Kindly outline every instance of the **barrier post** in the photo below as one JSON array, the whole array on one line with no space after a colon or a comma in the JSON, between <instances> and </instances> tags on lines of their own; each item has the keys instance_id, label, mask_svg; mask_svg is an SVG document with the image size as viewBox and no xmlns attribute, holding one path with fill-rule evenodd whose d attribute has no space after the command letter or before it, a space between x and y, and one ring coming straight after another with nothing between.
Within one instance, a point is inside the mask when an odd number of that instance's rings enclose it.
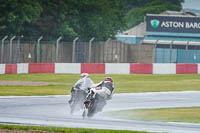
<instances>
[{"instance_id":1,"label":"barrier post","mask_svg":"<svg viewBox=\"0 0 200 133\"><path fill-rule=\"evenodd\" d=\"M172 63L172 46L174 41L172 40L170 44L170 63Z\"/></svg>"},{"instance_id":2,"label":"barrier post","mask_svg":"<svg viewBox=\"0 0 200 133\"><path fill-rule=\"evenodd\" d=\"M20 51L20 39L24 37L22 34L20 37L19 35L17 42L16 55L14 59L14 63L18 63L18 58Z\"/></svg>"},{"instance_id":3,"label":"barrier post","mask_svg":"<svg viewBox=\"0 0 200 133\"><path fill-rule=\"evenodd\" d=\"M56 62L58 62L58 57L59 47L59 43L62 38L61 36L57 39L56 44Z\"/></svg>"},{"instance_id":4,"label":"barrier post","mask_svg":"<svg viewBox=\"0 0 200 133\"><path fill-rule=\"evenodd\" d=\"M185 61L185 63L188 63L188 46L190 42L191 41L187 41L186 48Z\"/></svg>"},{"instance_id":5,"label":"barrier post","mask_svg":"<svg viewBox=\"0 0 200 133\"><path fill-rule=\"evenodd\" d=\"M111 39L109 37L108 40L105 42L104 47L104 63L108 62L107 61L107 46L109 42Z\"/></svg>"},{"instance_id":6,"label":"barrier post","mask_svg":"<svg viewBox=\"0 0 200 133\"><path fill-rule=\"evenodd\" d=\"M7 34L2 40L1 51L1 64L3 64L3 60L4 50L4 41L8 38Z\"/></svg>"},{"instance_id":7,"label":"barrier post","mask_svg":"<svg viewBox=\"0 0 200 133\"><path fill-rule=\"evenodd\" d=\"M88 62L91 63L91 51L92 43L95 38L93 37L89 42L89 53Z\"/></svg>"},{"instance_id":8,"label":"barrier post","mask_svg":"<svg viewBox=\"0 0 200 133\"><path fill-rule=\"evenodd\" d=\"M157 45L159 40L156 40L154 47L154 61L152 61L152 63L156 63L156 57L157 59L156 53L157 55L156 51L157 53Z\"/></svg>"},{"instance_id":9,"label":"barrier post","mask_svg":"<svg viewBox=\"0 0 200 133\"><path fill-rule=\"evenodd\" d=\"M138 52L138 63L141 63L142 58L141 55L142 57L141 51L142 53L142 42L144 41L141 41L139 45Z\"/></svg>"},{"instance_id":10,"label":"barrier post","mask_svg":"<svg viewBox=\"0 0 200 133\"><path fill-rule=\"evenodd\" d=\"M12 64L12 43L16 36L13 36L10 40L10 49L9 53L10 51L9 56L9 63Z\"/></svg>"},{"instance_id":11,"label":"barrier post","mask_svg":"<svg viewBox=\"0 0 200 133\"><path fill-rule=\"evenodd\" d=\"M72 63L75 63L75 50L76 46L75 48L76 42L79 38L77 37L73 40L73 44L72 55Z\"/></svg>"},{"instance_id":12,"label":"barrier post","mask_svg":"<svg viewBox=\"0 0 200 133\"><path fill-rule=\"evenodd\" d=\"M42 35L38 40L37 43L37 63L41 62L40 61L40 42L43 37Z\"/></svg>"}]
</instances>

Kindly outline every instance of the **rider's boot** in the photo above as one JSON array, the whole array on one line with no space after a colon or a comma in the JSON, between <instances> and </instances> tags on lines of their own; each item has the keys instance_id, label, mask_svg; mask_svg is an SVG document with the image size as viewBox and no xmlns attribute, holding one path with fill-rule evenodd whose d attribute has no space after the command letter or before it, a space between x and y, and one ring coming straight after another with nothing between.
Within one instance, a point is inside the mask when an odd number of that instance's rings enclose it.
<instances>
[{"instance_id":1,"label":"rider's boot","mask_svg":"<svg viewBox=\"0 0 200 133\"><path fill-rule=\"evenodd\" d=\"M72 103L72 98L67 102L70 104Z\"/></svg>"},{"instance_id":2,"label":"rider's boot","mask_svg":"<svg viewBox=\"0 0 200 133\"><path fill-rule=\"evenodd\" d=\"M71 97L69 101L67 102L70 104L71 104L74 98L75 93L74 95L75 91L74 87L72 87L71 92Z\"/></svg>"}]
</instances>

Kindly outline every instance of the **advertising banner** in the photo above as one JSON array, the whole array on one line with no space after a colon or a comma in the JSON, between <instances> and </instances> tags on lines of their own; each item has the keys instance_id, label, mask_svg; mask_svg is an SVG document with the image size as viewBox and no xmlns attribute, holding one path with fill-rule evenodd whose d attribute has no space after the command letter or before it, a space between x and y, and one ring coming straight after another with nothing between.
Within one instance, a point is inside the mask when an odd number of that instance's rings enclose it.
<instances>
[{"instance_id":1,"label":"advertising banner","mask_svg":"<svg viewBox=\"0 0 200 133\"><path fill-rule=\"evenodd\" d=\"M171 16L147 15L146 18L147 27L146 31L149 32L167 32L184 33L200 33L200 17L181 16Z\"/></svg>"}]
</instances>

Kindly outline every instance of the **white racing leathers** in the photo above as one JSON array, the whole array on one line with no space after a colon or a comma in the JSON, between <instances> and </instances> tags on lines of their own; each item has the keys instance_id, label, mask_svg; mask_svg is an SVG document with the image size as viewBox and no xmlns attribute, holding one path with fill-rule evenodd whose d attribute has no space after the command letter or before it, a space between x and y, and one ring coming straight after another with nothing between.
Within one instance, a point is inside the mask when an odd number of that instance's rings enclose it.
<instances>
[{"instance_id":1,"label":"white racing leathers","mask_svg":"<svg viewBox=\"0 0 200 133\"><path fill-rule=\"evenodd\" d=\"M84 106L84 104L83 103L86 97L88 92L88 88L90 88L92 86L93 82L90 78L85 77L83 78L82 78L76 82L74 86L72 87L71 92L71 98L68 102L71 108L71 112L70 110L71 114L72 114L77 111L83 108Z\"/></svg>"},{"instance_id":2,"label":"white racing leathers","mask_svg":"<svg viewBox=\"0 0 200 133\"><path fill-rule=\"evenodd\" d=\"M91 87L94 83L93 82L90 78L86 77L80 79L75 83L74 88L76 89L80 89L86 92L88 91L88 88L92 88Z\"/></svg>"},{"instance_id":3,"label":"white racing leathers","mask_svg":"<svg viewBox=\"0 0 200 133\"><path fill-rule=\"evenodd\" d=\"M85 116L89 117L92 117L97 113L102 111L107 102L106 101L110 99L111 99L114 89L113 84L112 86L112 82L107 81L103 81L98 84L94 84L90 90L86 98L88 99L84 102L84 111L82 115L84 119Z\"/></svg>"},{"instance_id":4,"label":"white racing leathers","mask_svg":"<svg viewBox=\"0 0 200 133\"><path fill-rule=\"evenodd\" d=\"M94 93L98 94L106 100L108 100L112 98L112 95L114 91L114 88L112 83L108 81L103 81L97 84L92 85L92 89L91 89Z\"/></svg>"}]
</instances>

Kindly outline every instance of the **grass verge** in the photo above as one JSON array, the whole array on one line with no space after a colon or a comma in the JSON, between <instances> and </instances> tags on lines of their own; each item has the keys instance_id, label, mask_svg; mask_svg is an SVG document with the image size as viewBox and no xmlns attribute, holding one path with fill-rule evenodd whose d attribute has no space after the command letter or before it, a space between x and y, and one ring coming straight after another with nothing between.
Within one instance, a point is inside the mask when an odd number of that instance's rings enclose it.
<instances>
[{"instance_id":1,"label":"grass verge","mask_svg":"<svg viewBox=\"0 0 200 133\"><path fill-rule=\"evenodd\" d=\"M48 132L53 133L51 132L62 133L149 133L147 132L134 131L120 130L107 130L95 129L91 129L75 128L67 128L51 127L46 127L30 126L24 126L8 125L0 125L0 132L1 130L2 129L12 131L16 131L14 132L19 133L21 131L31 131L29 132L33 133L33 131L41 132L42 131Z\"/></svg>"},{"instance_id":2,"label":"grass verge","mask_svg":"<svg viewBox=\"0 0 200 133\"><path fill-rule=\"evenodd\" d=\"M91 74L91 79L96 83L103 80L106 76L108 76L112 77L114 81L114 85L116 89L115 92L118 93L126 93L149 92L156 92L177 91L200 91L200 75L198 74L194 74L172 75L144 75L146 74L138 75L131 74L127 75L125 74L120 75L114 74L116 75L95 74ZM7 85L9 86L0 86L0 95L61 95L70 94L70 92L71 86L69 85L63 86L65 85L60 85L34 86L11 86ZM77 74L17 74L7 74L5 75L0 75L0 80L18 81L22 81L45 82L51 82L66 83L73 84L79 79L79 75Z\"/></svg>"},{"instance_id":3,"label":"grass verge","mask_svg":"<svg viewBox=\"0 0 200 133\"><path fill-rule=\"evenodd\" d=\"M200 107L187 107L183 108L170 108L152 109L138 109L121 111L117 111L105 113L105 114L116 118L134 120L150 121L154 121L171 122L177 122L192 123L196 123L200 124Z\"/></svg>"},{"instance_id":4,"label":"grass verge","mask_svg":"<svg viewBox=\"0 0 200 133\"><path fill-rule=\"evenodd\" d=\"M0 96L36 96L53 95L63 95L70 94L70 92L71 86L59 85L49 85L45 86L0 86Z\"/></svg>"}]
</instances>

